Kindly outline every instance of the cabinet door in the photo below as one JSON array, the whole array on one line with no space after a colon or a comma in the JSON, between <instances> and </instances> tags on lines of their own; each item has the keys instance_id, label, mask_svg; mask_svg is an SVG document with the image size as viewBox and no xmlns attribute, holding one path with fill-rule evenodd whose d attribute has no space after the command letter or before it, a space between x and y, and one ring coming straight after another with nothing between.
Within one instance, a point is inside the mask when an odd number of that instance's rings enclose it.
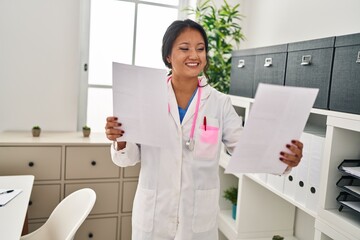
<instances>
[{"instance_id":1,"label":"cabinet door","mask_svg":"<svg viewBox=\"0 0 360 240\"><path fill-rule=\"evenodd\" d=\"M131 166L123 168L124 173L123 174L124 178L138 178L140 170L140 163L136 164L135 166Z\"/></svg>"},{"instance_id":2,"label":"cabinet door","mask_svg":"<svg viewBox=\"0 0 360 240\"><path fill-rule=\"evenodd\" d=\"M254 79L255 56L237 56L233 53L231 69L231 74L229 94L240 96L252 98L253 97ZM238 52L241 53L241 51Z\"/></svg>"},{"instance_id":3,"label":"cabinet door","mask_svg":"<svg viewBox=\"0 0 360 240\"><path fill-rule=\"evenodd\" d=\"M32 191L29 203L28 212L29 219L31 219L48 218L52 212L59 203L61 198L60 195L60 186L59 184L55 184L53 185L34 185Z\"/></svg>"},{"instance_id":4,"label":"cabinet door","mask_svg":"<svg viewBox=\"0 0 360 240\"><path fill-rule=\"evenodd\" d=\"M293 86L313 88L318 88L319 92L313 107L317 108L328 109L328 102L330 87L331 69L332 65L333 53L333 48L327 48L323 49L307 50L302 51L290 52L288 53L287 68L286 72L285 85L289 86Z\"/></svg>"},{"instance_id":5,"label":"cabinet door","mask_svg":"<svg viewBox=\"0 0 360 240\"><path fill-rule=\"evenodd\" d=\"M89 188L93 189L96 193L96 201L94 206L90 214L101 214L118 213L119 209L119 182L108 182L104 183L92 183L70 184L65 184L65 196L66 196L75 191L84 188Z\"/></svg>"},{"instance_id":6,"label":"cabinet door","mask_svg":"<svg viewBox=\"0 0 360 240\"><path fill-rule=\"evenodd\" d=\"M34 175L36 181L41 180L59 180L61 171L60 172L61 164L61 147L28 147L24 146L18 147L0 147L0 175Z\"/></svg>"},{"instance_id":7,"label":"cabinet door","mask_svg":"<svg viewBox=\"0 0 360 240\"><path fill-rule=\"evenodd\" d=\"M256 92L259 83L263 83L279 85L284 85L286 60L287 54L285 53L272 53L270 54L264 54L256 56L255 70L254 83L254 97Z\"/></svg>"},{"instance_id":8,"label":"cabinet door","mask_svg":"<svg viewBox=\"0 0 360 240\"><path fill-rule=\"evenodd\" d=\"M84 222L78 230L75 236L74 240L90 240L88 239L95 240L116 240L117 238L117 218L100 218L98 219L88 219L84 221Z\"/></svg>"},{"instance_id":9,"label":"cabinet door","mask_svg":"<svg viewBox=\"0 0 360 240\"><path fill-rule=\"evenodd\" d=\"M128 182L123 182L122 203L122 212L124 213L128 213L132 212L133 202L137 187L138 182L136 181L126 181Z\"/></svg>"},{"instance_id":10,"label":"cabinet door","mask_svg":"<svg viewBox=\"0 0 360 240\"><path fill-rule=\"evenodd\" d=\"M104 147L66 147L66 166L65 173L66 179L82 179L105 178L120 178L120 168L112 162L110 154L110 150L108 146Z\"/></svg>"},{"instance_id":11,"label":"cabinet door","mask_svg":"<svg viewBox=\"0 0 360 240\"><path fill-rule=\"evenodd\" d=\"M360 114L360 33L359 36L359 45L351 46L337 47L335 51L334 59L334 63L331 87L330 100L330 109L338 111Z\"/></svg>"}]
</instances>

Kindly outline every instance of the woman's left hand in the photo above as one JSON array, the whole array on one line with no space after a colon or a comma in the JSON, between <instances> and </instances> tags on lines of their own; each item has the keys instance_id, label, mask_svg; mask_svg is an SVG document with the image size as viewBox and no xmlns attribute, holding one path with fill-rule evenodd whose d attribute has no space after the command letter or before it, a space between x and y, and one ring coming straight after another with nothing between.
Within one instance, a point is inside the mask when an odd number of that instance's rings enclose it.
<instances>
[{"instance_id":1,"label":"woman's left hand","mask_svg":"<svg viewBox=\"0 0 360 240\"><path fill-rule=\"evenodd\" d=\"M283 151L281 152L280 153L280 157L279 159L283 162L288 165L288 169L290 167L295 167L299 164L302 157L303 143L297 140L293 140L292 139L291 144L287 144L286 147L287 148L291 151L291 153L287 153Z\"/></svg>"}]
</instances>

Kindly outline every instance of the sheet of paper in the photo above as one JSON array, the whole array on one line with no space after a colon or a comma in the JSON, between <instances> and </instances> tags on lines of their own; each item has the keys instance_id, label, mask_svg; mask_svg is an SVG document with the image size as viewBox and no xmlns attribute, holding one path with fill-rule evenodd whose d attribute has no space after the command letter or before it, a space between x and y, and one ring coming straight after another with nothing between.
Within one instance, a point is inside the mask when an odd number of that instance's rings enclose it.
<instances>
[{"instance_id":1,"label":"sheet of paper","mask_svg":"<svg viewBox=\"0 0 360 240\"><path fill-rule=\"evenodd\" d=\"M358 177L360 177L360 167L342 167L342 168L345 172L349 173Z\"/></svg>"},{"instance_id":2,"label":"sheet of paper","mask_svg":"<svg viewBox=\"0 0 360 240\"><path fill-rule=\"evenodd\" d=\"M352 201L340 201L341 203L357 211L358 212L360 212L360 202Z\"/></svg>"},{"instance_id":3,"label":"sheet of paper","mask_svg":"<svg viewBox=\"0 0 360 240\"><path fill-rule=\"evenodd\" d=\"M0 207L4 206L18 195L22 190L20 189L11 189L13 190L7 189L0 189L0 193L3 193L1 194L0 195ZM7 193L5 192L10 191L9 190L13 192Z\"/></svg>"},{"instance_id":4,"label":"sheet of paper","mask_svg":"<svg viewBox=\"0 0 360 240\"><path fill-rule=\"evenodd\" d=\"M357 194L360 196L360 186L344 186L344 187Z\"/></svg>"},{"instance_id":5,"label":"sheet of paper","mask_svg":"<svg viewBox=\"0 0 360 240\"><path fill-rule=\"evenodd\" d=\"M160 147L166 147L168 142L168 104L167 81L166 70L149 68L123 64L113 62L113 113L119 120L122 124L122 129L126 132L119 140Z\"/></svg>"},{"instance_id":6,"label":"sheet of paper","mask_svg":"<svg viewBox=\"0 0 360 240\"><path fill-rule=\"evenodd\" d=\"M288 166L279 160L280 151L290 152L284 147L294 139L299 139L304 128L317 95L319 89L282 86L259 83L255 99L242 133L234 152L226 169L226 173L265 173L282 174Z\"/></svg>"}]
</instances>

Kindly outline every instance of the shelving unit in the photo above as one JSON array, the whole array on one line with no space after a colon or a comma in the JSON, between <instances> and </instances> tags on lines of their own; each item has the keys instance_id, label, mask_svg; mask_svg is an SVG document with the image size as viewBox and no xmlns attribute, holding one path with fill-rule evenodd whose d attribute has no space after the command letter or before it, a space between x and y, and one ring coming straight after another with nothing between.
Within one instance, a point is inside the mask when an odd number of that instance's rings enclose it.
<instances>
[{"instance_id":1,"label":"shelving unit","mask_svg":"<svg viewBox=\"0 0 360 240\"><path fill-rule=\"evenodd\" d=\"M228 240L239 239L243 240L248 239L257 240L270 239L274 235L278 234L283 236L287 239L310 240L329 240L333 239L350 240L360 239L360 217L351 213L338 211L339 204L336 199L340 191L335 184L342 177L337 168L344 159L360 159L360 115L317 109L312 109L304 131L304 139L314 139L305 143L305 149L311 151L308 166L313 172L306 175L311 181L311 175L317 174L319 178L319 185L316 189L317 198L312 199L308 192L303 199L297 198L295 192L285 191L288 176L278 177L277 182L278 186L273 184L274 175L262 174L241 174L233 175L223 173L230 159L229 155L223 152L220 158L220 170L221 191L230 186L238 185L239 190L236 221L231 218L231 205L220 199L219 229ZM238 114L243 117L245 123L254 99L236 96L230 96L233 104ZM296 173L301 170L300 165L290 173L296 180ZM315 158L320 157L315 166L312 154L316 154ZM302 163L307 162L304 155ZM316 167L321 169L313 169Z\"/></svg>"}]
</instances>

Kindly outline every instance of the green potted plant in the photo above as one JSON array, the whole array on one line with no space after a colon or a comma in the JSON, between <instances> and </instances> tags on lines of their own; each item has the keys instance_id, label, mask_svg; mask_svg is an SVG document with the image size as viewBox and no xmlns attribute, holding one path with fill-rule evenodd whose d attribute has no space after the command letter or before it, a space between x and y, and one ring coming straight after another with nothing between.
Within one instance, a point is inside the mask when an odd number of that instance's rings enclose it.
<instances>
[{"instance_id":1,"label":"green potted plant","mask_svg":"<svg viewBox=\"0 0 360 240\"><path fill-rule=\"evenodd\" d=\"M91 132L91 128L86 125L82 127L83 136L85 137L89 137Z\"/></svg>"},{"instance_id":2,"label":"green potted plant","mask_svg":"<svg viewBox=\"0 0 360 240\"><path fill-rule=\"evenodd\" d=\"M236 210L237 202L238 192L238 188L236 187L230 187L224 191L224 193L223 197L227 200L231 202L232 206L232 217L235 221L236 217Z\"/></svg>"},{"instance_id":3,"label":"green potted plant","mask_svg":"<svg viewBox=\"0 0 360 240\"><path fill-rule=\"evenodd\" d=\"M231 61L231 54L233 50L233 43L238 48L241 40L246 39L239 24L244 16L239 13L238 9L241 4L237 4L233 7L228 4L226 0L224 0L222 5L218 8L215 5L212 0L205 0L198 3L196 9L188 8L184 9L191 15L195 15L195 20L203 26L208 36L209 50L209 67L207 71L208 79L209 84L218 90L224 93L228 93L230 85Z\"/></svg>"},{"instance_id":4,"label":"green potted plant","mask_svg":"<svg viewBox=\"0 0 360 240\"><path fill-rule=\"evenodd\" d=\"M32 136L35 137L39 137L41 132L41 130L40 126L33 126L32 129Z\"/></svg>"}]
</instances>

